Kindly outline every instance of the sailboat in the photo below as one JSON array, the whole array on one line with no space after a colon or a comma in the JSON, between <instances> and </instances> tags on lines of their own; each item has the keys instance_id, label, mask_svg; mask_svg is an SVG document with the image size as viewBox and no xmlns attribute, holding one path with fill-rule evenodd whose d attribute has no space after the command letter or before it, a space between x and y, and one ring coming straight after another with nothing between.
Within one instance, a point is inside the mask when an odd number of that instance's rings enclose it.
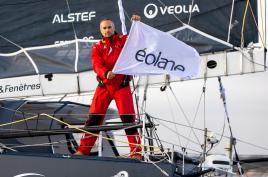
<instances>
[{"instance_id":1,"label":"sailboat","mask_svg":"<svg viewBox=\"0 0 268 177\"><path fill-rule=\"evenodd\" d=\"M266 42L267 2L260 0L224 0L220 1L206 0L198 1L180 0L164 1L158 0L108 1L102 0L54 1L16 0L11 2L0 1L0 91L1 133L0 137L1 161L1 176L10 177L35 176L60 176L64 177L79 176L123 176L127 177L144 176L195 176L208 175L213 176L243 174L243 163L250 160L239 157L239 147L242 140L238 138L239 130L233 128L228 99L221 101L215 91L210 91L213 97L218 97L219 102L213 102L210 106L212 110L220 104L224 121L215 120L208 122L209 113L205 95L209 95L209 83L220 86L222 99L231 92L224 92L225 78L235 78L266 71ZM153 76L138 76L134 78L133 87L138 121L137 125L125 125L117 122L116 110L112 109L107 113L105 126L80 128L87 117L87 109L97 84L91 63L91 46L99 40L98 24L101 19L108 17L115 21L119 34L121 24L125 23L128 31L131 23L128 19L131 14L140 14L143 22L153 27L170 34L196 49L202 57L200 72L196 77L186 80L167 75ZM144 137L142 161L124 157L126 142L119 134L119 140L115 139L117 132L133 126L143 128L142 135ZM101 129L98 145L95 150L95 156L74 156L77 136L82 133ZM185 102L192 101L200 95L189 95L189 88L200 88L201 96L196 110L190 110L193 119L189 120L181 104L181 99ZM228 155L210 153L224 138L229 139L230 145L226 148ZM196 120L200 117L204 119L202 128L196 126ZM176 98L172 101L163 101L162 96ZM215 127L224 130L226 125L228 133L215 131ZM125 15L126 20L120 19L119 10ZM200 104L203 99L204 110L200 114ZM186 97L178 98L178 93L185 93ZM255 161L264 161L268 158L256 158ZM167 109L162 109L166 104L171 113L167 114ZM166 130L171 130L172 135L168 134ZM267 148L260 146L264 150L267 154ZM165 113L165 117L160 117L161 113ZM181 112L176 114L175 109ZM217 126L215 122L221 122ZM254 129L249 129L254 133Z\"/></svg>"}]
</instances>

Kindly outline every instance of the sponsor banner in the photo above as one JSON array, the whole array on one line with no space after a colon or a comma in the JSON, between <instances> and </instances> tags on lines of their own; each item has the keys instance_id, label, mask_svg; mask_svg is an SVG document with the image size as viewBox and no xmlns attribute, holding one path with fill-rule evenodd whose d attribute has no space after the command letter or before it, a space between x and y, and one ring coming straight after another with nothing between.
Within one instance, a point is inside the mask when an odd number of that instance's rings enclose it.
<instances>
[{"instance_id":1,"label":"sponsor banner","mask_svg":"<svg viewBox=\"0 0 268 177\"><path fill-rule=\"evenodd\" d=\"M195 49L178 40L169 34L158 30L147 25L141 22L134 22L131 29L128 39L125 45L113 70L115 73L126 74L144 75L157 74L169 74L184 78L189 78L196 75L198 73L200 61L200 57Z\"/></svg>"},{"instance_id":2,"label":"sponsor banner","mask_svg":"<svg viewBox=\"0 0 268 177\"><path fill-rule=\"evenodd\" d=\"M21 49L7 40L9 40L22 47L28 47L49 45L75 39L75 34L79 39L88 38L92 38L96 39L100 38L99 29L99 22L104 18L109 18L114 21L118 33L121 33L121 24L118 9L118 0L81 0L71 1L67 4L65 0L53 1L31 1L23 3L19 0L12 0L12 6L8 1L0 0L1 4L0 9L0 33L4 38L0 38L0 53L7 53L14 52ZM137 14L141 16L143 22L162 31L169 31L182 26L182 23L188 24L197 29L226 41L228 36L230 18L230 14L232 7L232 0L220 0L222 1L208 0L193 1L187 0L170 0L166 1L152 0L141 0L137 1L122 1L123 7L125 11L128 15ZM240 45L241 29L246 2L242 1L235 1L233 18L230 41L233 45ZM245 44L252 42L258 41L258 32L251 13L247 13L244 31L248 34L244 36ZM257 20L257 0L251 0L251 6ZM130 30L131 22L126 19L126 27Z\"/></svg>"},{"instance_id":3,"label":"sponsor banner","mask_svg":"<svg viewBox=\"0 0 268 177\"><path fill-rule=\"evenodd\" d=\"M196 13L200 13L200 10L198 4L186 4L188 5L182 4L178 4L167 6L157 6L157 5L153 3L148 3L144 8L144 14L146 18L151 19L152 19L158 16L159 15L172 15L187 14L192 13L193 15Z\"/></svg>"},{"instance_id":4,"label":"sponsor banner","mask_svg":"<svg viewBox=\"0 0 268 177\"><path fill-rule=\"evenodd\" d=\"M0 79L0 98L28 97L29 96L46 96L51 95L68 94L85 92L94 90L97 84L94 77L91 78L87 77L79 79L79 76L82 77L89 75L89 72L78 74L56 74L40 75L28 76L12 78L4 79ZM80 84L83 87L81 91L78 85Z\"/></svg>"},{"instance_id":5,"label":"sponsor banner","mask_svg":"<svg viewBox=\"0 0 268 177\"><path fill-rule=\"evenodd\" d=\"M24 76L26 77L21 77L5 79L1 79L0 82L0 98L15 97L25 97L29 96L42 95L41 86L39 79L39 76Z\"/></svg>"}]
</instances>

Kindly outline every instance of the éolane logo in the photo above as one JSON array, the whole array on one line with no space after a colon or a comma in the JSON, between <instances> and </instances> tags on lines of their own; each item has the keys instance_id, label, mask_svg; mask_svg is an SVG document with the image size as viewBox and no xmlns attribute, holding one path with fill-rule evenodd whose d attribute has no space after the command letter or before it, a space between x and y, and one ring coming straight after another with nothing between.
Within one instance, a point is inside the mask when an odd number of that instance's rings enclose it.
<instances>
[{"instance_id":1,"label":"\u00e9olane logo","mask_svg":"<svg viewBox=\"0 0 268 177\"><path fill-rule=\"evenodd\" d=\"M151 19L156 17L159 13L163 15L167 14L171 15L174 14L189 13L200 12L199 8L197 4L181 5L163 6L158 7L158 6L152 3L148 4L147 4L144 9L144 14L146 18Z\"/></svg>"},{"instance_id":2,"label":"\u00e9olane logo","mask_svg":"<svg viewBox=\"0 0 268 177\"><path fill-rule=\"evenodd\" d=\"M143 50L138 50L135 55L135 59L139 62L141 62L149 66L152 66L160 69L172 71L179 71L183 72L185 71L185 67L183 65L177 64L174 60L165 58L162 56L162 52L161 51L157 54L156 55L152 53L148 53L147 54L146 49L141 49Z\"/></svg>"},{"instance_id":3,"label":"\u00e9olane logo","mask_svg":"<svg viewBox=\"0 0 268 177\"><path fill-rule=\"evenodd\" d=\"M52 24L59 23L64 23L81 22L89 21L93 20L91 19L96 17L96 11L92 11L88 12L80 12L64 14L55 14L52 21Z\"/></svg>"}]
</instances>

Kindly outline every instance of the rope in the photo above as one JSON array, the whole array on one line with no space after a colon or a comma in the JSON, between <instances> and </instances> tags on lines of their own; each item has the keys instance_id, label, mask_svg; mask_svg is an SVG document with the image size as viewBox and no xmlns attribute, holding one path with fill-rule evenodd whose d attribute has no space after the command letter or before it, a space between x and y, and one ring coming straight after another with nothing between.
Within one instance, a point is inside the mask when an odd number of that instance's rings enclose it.
<instances>
[{"instance_id":1,"label":"rope","mask_svg":"<svg viewBox=\"0 0 268 177\"><path fill-rule=\"evenodd\" d=\"M261 34L259 29L258 26L255 15L254 14L251 4L249 2L250 11L252 15L254 22L255 25L258 31L260 38L262 42L264 48L265 47L266 49L266 45Z\"/></svg>"},{"instance_id":2,"label":"rope","mask_svg":"<svg viewBox=\"0 0 268 177\"><path fill-rule=\"evenodd\" d=\"M23 119L16 121L11 122L2 124L0 124L0 127L7 126L7 125L11 125L15 124L29 120L31 120L35 119L39 116L46 116L46 117L54 120L68 126L70 128L72 128L80 131L87 134L94 136L98 136L98 134L92 133L88 131L84 130L80 128L78 128L67 123L63 121L58 119L58 118L52 116L45 113L41 113L43 114L35 115L35 116L24 119ZM143 145L134 143L125 142L127 141L116 140L112 138L110 138L103 136L102 138L106 140L111 140L113 141L122 143L136 146L146 147L150 148L150 147L158 149L160 148L156 146Z\"/></svg>"},{"instance_id":3,"label":"rope","mask_svg":"<svg viewBox=\"0 0 268 177\"><path fill-rule=\"evenodd\" d=\"M0 127L7 126L7 125L11 125L15 124L29 120L32 120L37 118L38 116L39 115L35 115L35 116L23 119L16 121L11 122L2 124L0 124Z\"/></svg>"},{"instance_id":4,"label":"rope","mask_svg":"<svg viewBox=\"0 0 268 177\"><path fill-rule=\"evenodd\" d=\"M46 114L40 114L43 115L47 116L47 117L57 121L63 124L69 126L67 127L73 128L87 134L94 136L98 136L98 134L92 133L88 131L84 130L80 128L78 128L69 124L54 117L50 115ZM103 136L102 138L106 140L110 140L126 144L137 146L146 147L158 148L160 147L152 146L148 146L139 144L126 142L127 141L116 140L112 138L110 138Z\"/></svg>"},{"instance_id":5,"label":"rope","mask_svg":"<svg viewBox=\"0 0 268 177\"><path fill-rule=\"evenodd\" d=\"M245 21L248 7L249 3L249 0L247 0L247 2L243 17L242 25L241 32L241 47L245 46L244 45L244 33Z\"/></svg>"}]
</instances>

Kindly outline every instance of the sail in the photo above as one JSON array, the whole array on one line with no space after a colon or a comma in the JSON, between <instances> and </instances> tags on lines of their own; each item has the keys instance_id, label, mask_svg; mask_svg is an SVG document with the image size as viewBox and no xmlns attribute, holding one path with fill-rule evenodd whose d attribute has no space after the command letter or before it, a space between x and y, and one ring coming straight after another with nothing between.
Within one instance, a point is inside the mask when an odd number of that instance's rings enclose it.
<instances>
[{"instance_id":1,"label":"sail","mask_svg":"<svg viewBox=\"0 0 268 177\"><path fill-rule=\"evenodd\" d=\"M10 1L0 0L0 7L0 80L0 98L50 95L88 92L94 90L97 83L91 65L91 46L100 39L99 28L99 21L107 17L113 20L119 33L121 24L118 11L117 0L84 0L70 1L62 0L52 1L18 0ZM206 0L199 1L179 0L170 1L152 0L137 0L133 1L122 1L126 17L126 24L128 31L131 24L129 17L133 14L141 14L142 21L150 26L171 34L180 40L193 47L202 55L202 67L196 78L211 77L223 75L241 74L251 72L263 71L265 52L263 48L250 50L244 49L239 50L235 48L259 42L258 21L257 0L251 0L249 4L245 1L235 0L224 0L220 1ZM212 60L212 66L218 66L213 69L206 66ZM162 76L155 82L163 82L166 76Z\"/></svg>"},{"instance_id":2,"label":"sail","mask_svg":"<svg viewBox=\"0 0 268 177\"><path fill-rule=\"evenodd\" d=\"M86 0L70 1L60 0L54 1L50 0L44 1L38 1L30 0L26 1L20 0L9 1L1 0L0 13L1 16L0 21L1 26L0 33L2 38L0 38L0 53L9 53L17 51L21 47L26 48L28 47L58 44L68 40L72 40L76 37L80 39L99 39L100 37L98 30L99 21L104 18L110 18L115 21L116 26L120 27L120 22L117 4L117 0L112 0L108 1L102 0ZM252 15L249 10L245 11L247 5L246 1L234 0L225 0L218 1L206 0L199 1L179 0L168 1L152 0L136 0L132 1L123 1L123 6L127 15L137 14L141 15L143 22L162 31L168 31L179 28L185 23L193 27L222 40L227 41L230 21L231 19L230 43L236 46L240 46L241 36L241 31L243 27L243 20L245 20L244 29L246 33L244 36L244 46L251 42L258 43L258 31ZM258 20L257 9L257 0L251 0L250 3L254 15ZM131 24L127 19L126 24L129 30ZM14 42L17 46L7 40ZM122 31L118 28L118 32ZM246 16L244 17L246 11Z\"/></svg>"}]
</instances>

